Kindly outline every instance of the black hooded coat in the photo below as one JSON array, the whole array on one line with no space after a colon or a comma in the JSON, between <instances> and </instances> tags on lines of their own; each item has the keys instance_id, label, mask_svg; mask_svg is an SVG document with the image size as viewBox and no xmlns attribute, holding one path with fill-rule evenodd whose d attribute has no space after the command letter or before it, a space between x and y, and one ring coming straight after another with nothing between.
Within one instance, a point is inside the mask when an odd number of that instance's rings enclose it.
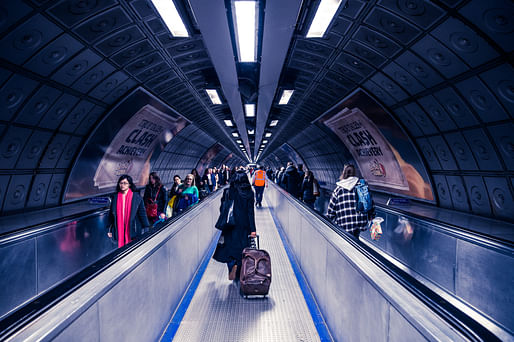
<instances>
[{"instance_id":1,"label":"black hooded coat","mask_svg":"<svg viewBox=\"0 0 514 342\"><path fill-rule=\"evenodd\" d=\"M213 258L217 261L226 263L232 260L236 260L238 265L241 265L242 250L249 246L249 242L248 235L256 231L255 224L254 201L254 193L246 175L244 172L237 172L232 179L229 191L229 199L234 199L233 213L235 226L231 228L223 230L222 234L224 242L223 244L218 244L215 252Z\"/></svg>"},{"instance_id":2,"label":"black hooded coat","mask_svg":"<svg viewBox=\"0 0 514 342\"><path fill-rule=\"evenodd\" d=\"M300 192L301 180L300 176L295 166L291 165L286 168L286 169L284 173L282 182L284 185L284 189L289 192L292 196L296 197L300 197Z\"/></svg>"}]
</instances>

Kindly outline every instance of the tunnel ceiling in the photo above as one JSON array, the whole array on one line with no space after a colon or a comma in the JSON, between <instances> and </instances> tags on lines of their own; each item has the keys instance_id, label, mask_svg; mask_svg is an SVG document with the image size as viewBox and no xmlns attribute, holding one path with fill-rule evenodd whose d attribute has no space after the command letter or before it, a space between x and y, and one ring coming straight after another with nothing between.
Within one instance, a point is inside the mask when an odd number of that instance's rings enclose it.
<instances>
[{"instance_id":1,"label":"tunnel ceiling","mask_svg":"<svg viewBox=\"0 0 514 342\"><path fill-rule=\"evenodd\" d=\"M6 109L2 115L3 121L62 130L66 121L78 122L87 116L93 121L137 85L143 86L175 109L228 148L242 155L236 139L242 139L246 150L254 157L263 148L262 159L359 86L369 92L394 113L411 134L421 131L421 136L433 134L442 125L461 126L461 120L476 123L487 122L491 107L499 119L509 119L512 114L512 68L509 64L513 42L513 6L511 1L456 1L386 0L372 1L344 0L323 38L304 38L320 1L284 0L280 2L261 1L259 33L259 56L256 63L238 63L233 33L230 1L212 0L207 4L197 0L175 2L189 32L189 38L174 38L149 0L33 1L3 1L0 14L2 61L1 81L9 80L2 89ZM242 103L258 103L257 118L243 118ZM208 87L217 89L222 99L222 105L212 105L205 91ZM221 51L217 46L226 41L230 45L231 61L219 59L216 54ZM295 89L288 105L277 104L283 89ZM232 61L237 72L236 78L221 83ZM61 109L55 116L43 115L52 104ZM211 28L226 30L226 37L211 35ZM237 102L230 101L234 96L228 82L236 83ZM277 82L268 85L269 77L268 73L276 74ZM225 127L225 119L231 119L237 126ZM271 120L278 120L278 126L270 127ZM204 36L217 38L215 42L205 40ZM35 110L37 119L26 113ZM75 119L63 119L74 114Z\"/></svg>"},{"instance_id":2,"label":"tunnel ceiling","mask_svg":"<svg viewBox=\"0 0 514 342\"><path fill-rule=\"evenodd\" d=\"M513 129L514 90L513 54L514 4L507 0L441 0L437 1L401 0L343 1L323 38L306 38L306 33L319 4L317 0L260 1L259 54L255 64L238 63L233 35L230 0L174 0L189 32L189 38L173 37L149 0L68 0L64 1L22 0L0 2L0 101L1 161L0 191L8 186L11 197L30 188L30 184L46 184L50 189L46 201L57 204L68 171L81 146L104 115L133 89L141 86L172 107L229 150L245 159L237 141L241 138L245 151L256 157L263 140L268 140L260 159L264 159L308 127L310 123L359 87L376 98L404 127L434 175L441 170L454 170L473 177L478 171L511 172L514 168L512 154L512 140L500 138ZM247 102L257 102L256 118L245 118L242 105ZM204 91L215 87L221 97L222 105L213 105ZM295 89L288 105L277 104L283 89ZM19 204L14 203L4 210L24 207L22 198ZM232 120L235 126L227 127L223 120ZM38 200L30 198L27 203L36 206ZM273 120L279 120L274 128L270 125Z\"/></svg>"},{"instance_id":3,"label":"tunnel ceiling","mask_svg":"<svg viewBox=\"0 0 514 342\"><path fill-rule=\"evenodd\" d=\"M317 2L304 2L302 10L281 76L279 89L296 89L289 104L285 106L278 105L278 90L267 123L267 130L273 133L274 138L263 153L263 157L305 128L315 119L357 88L362 88L380 101L414 137L432 136L445 131L454 131L461 127L477 126L494 121L511 121L513 113L513 88L512 49L514 45L514 7L511 1L440 1L388 0L363 2L351 0L342 6L323 39L306 39L306 30ZM271 120L280 121L275 128L268 127Z\"/></svg>"}]
</instances>

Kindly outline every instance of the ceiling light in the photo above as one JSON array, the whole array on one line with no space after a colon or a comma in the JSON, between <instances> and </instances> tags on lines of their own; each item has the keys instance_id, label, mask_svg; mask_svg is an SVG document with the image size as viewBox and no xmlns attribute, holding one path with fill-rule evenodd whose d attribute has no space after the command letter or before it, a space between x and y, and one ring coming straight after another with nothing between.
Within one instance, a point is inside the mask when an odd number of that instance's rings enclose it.
<instances>
[{"instance_id":1,"label":"ceiling light","mask_svg":"<svg viewBox=\"0 0 514 342\"><path fill-rule=\"evenodd\" d=\"M179 14L173 1L169 0L152 0L155 7L159 13L161 17L171 32L174 37L189 37L188 32Z\"/></svg>"},{"instance_id":2,"label":"ceiling light","mask_svg":"<svg viewBox=\"0 0 514 342\"><path fill-rule=\"evenodd\" d=\"M283 90L282 95L279 101L279 105L284 105L288 104L289 101L294 91L295 90Z\"/></svg>"},{"instance_id":3,"label":"ceiling light","mask_svg":"<svg viewBox=\"0 0 514 342\"><path fill-rule=\"evenodd\" d=\"M236 31L237 35L237 42L239 58L239 62L256 62L256 43L257 29L256 25L257 5L257 1L235 1L234 3Z\"/></svg>"},{"instance_id":4,"label":"ceiling light","mask_svg":"<svg viewBox=\"0 0 514 342\"><path fill-rule=\"evenodd\" d=\"M219 97L218 93L216 89L206 89L206 91L212 103L216 105L222 104L222 103Z\"/></svg>"},{"instance_id":5,"label":"ceiling light","mask_svg":"<svg viewBox=\"0 0 514 342\"><path fill-rule=\"evenodd\" d=\"M265 137L269 138L269 136L270 138L272 134L273 133L269 132L265 134Z\"/></svg>"},{"instance_id":6,"label":"ceiling light","mask_svg":"<svg viewBox=\"0 0 514 342\"><path fill-rule=\"evenodd\" d=\"M255 117L255 104L245 104L245 107L246 117Z\"/></svg>"},{"instance_id":7,"label":"ceiling light","mask_svg":"<svg viewBox=\"0 0 514 342\"><path fill-rule=\"evenodd\" d=\"M228 127L232 127L233 125L232 121L230 120L224 120L225 125Z\"/></svg>"},{"instance_id":8,"label":"ceiling light","mask_svg":"<svg viewBox=\"0 0 514 342\"><path fill-rule=\"evenodd\" d=\"M263 139L262 144L266 144L268 141L269 140L264 140Z\"/></svg>"},{"instance_id":9,"label":"ceiling light","mask_svg":"<svg viewBox=\"0 0 514 342\"><path fill-rule=\"evenodd\" d=\"M324 36L325 32L337 11L342 0L321 0L313 20L312 21L307 34L306 38L320 38Z\"/></svg>"},{"instance_id":10,"label":"ceiling light","mask_svg":"<svg viewBox=\"0 0 514 342\"><path fill-rule=\"evenodd\" d=\"M277 126L278 122L278 120L273 120L271 121L269 126L272 127Z\"/></svg>"},{"instance_id":11,"label":"ceiling light","mask_svg":"<svg viewBox=\"0 0 514 342\"><path fill-rule=\"evenodd\" d=\"M248 133L248 134L253 135L255 131L254 130L250 130L249 128Z\"/></svg>"},{"instance_id":12,"label":"ceiling light","mask_svg":"<svg viewBox=\"0 0 514 342\"><path fill-rule=\"evenodd\" d=\"M235 141L239 144L242 144L242 140L239 139Z\"/></svg>"},{"instance_id":13,"label":"ceiling light","mask_svg":"<svg viewBox=\"0 0 514 342\"><path fill-rule=\"evenodd\" d=\"M234 137L238 137L239 136L237 132L233 132L232 135Z\"/></svg>"}]
</instances>

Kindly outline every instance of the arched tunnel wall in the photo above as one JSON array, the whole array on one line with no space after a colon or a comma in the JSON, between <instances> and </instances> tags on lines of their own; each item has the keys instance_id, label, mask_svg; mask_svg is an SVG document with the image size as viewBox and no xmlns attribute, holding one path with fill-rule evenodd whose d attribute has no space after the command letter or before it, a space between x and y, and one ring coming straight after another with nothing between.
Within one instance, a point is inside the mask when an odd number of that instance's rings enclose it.
<instances>
[{"instance_id":1,"label":"arched tunnel wall","mask_svg":"<svg viewBox=\"0 0 514 342\"><path fill-rule=\"evenodd\" d=\"M513 124L514 110L512 54L514 11L512 1L447 0L402 2L349 0L339 13L323 39L305 39L306 22L314 2L306 1L298 20L278 90L291 83L296 90L289 105L280 107L276 98L266 122L266 130L274 133L262 156L275 168L290 158L278 150L285 142L294 149L321 181L332 187L347 156L340 155L339 143L312 122L358 87L372 95L405 129L423 160L432 180L437 206L512 221L514 184ZM187 19L193 35L185 40L172 37L148 0L118 1L111 0L90 2L83 8L80 1L3 1L0 5L0 189L0 214L4 215L59 205L69 170L81 147L99 120L132 90L140 85L195 124L198 146L182 134L174 139L153 167L163 174L167 184L175 171L183 176L212 144L219 143L225 148L219 155L234 154L230 164L240 163L243 156L232 137L236 129L224 127L223 120L233 117L222 93L222 106L212 106L204 90L212 81L220 89L213 64L192 15ZM279 120L276 128L268 126L269 120ZM181 154L186 148L196 153Z\"/></svg>"},{"instance_id":2,"label":"arched tunnel wall","mask_svg":"<svg viewBox=\"0 0 514 342\"><path fill-rule=\"evenodd\" d=\"M151 169L158 173L164 185L172 184L174 175L179 175L182 179L194 169L202 157L212 145L216 143L215 140L193 124L192 123L178 133L166 146L157 159ZM227 166L244 165L243 161L238 156L229 156L230 152L224 147L210 162L209 165L219 167L224 161Z\"/></svg>"}]
</instances>

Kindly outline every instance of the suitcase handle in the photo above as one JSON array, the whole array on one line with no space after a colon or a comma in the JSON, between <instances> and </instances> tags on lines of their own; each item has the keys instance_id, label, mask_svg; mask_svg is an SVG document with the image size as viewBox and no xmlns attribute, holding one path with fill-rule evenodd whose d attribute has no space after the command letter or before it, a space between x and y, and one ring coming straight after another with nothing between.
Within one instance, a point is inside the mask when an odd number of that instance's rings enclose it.
<instances>
[{"instance_id":1,"label":"suitcase handle","mask_svg":"<svg viewBox=\"0 0 514 342\"><path fill-rule=\"evenodd\" d=\"M260 249L259 235L257 234L256 233L256 238L257 242L255 246L255 238L254 238L250 235L248 235L248 237L250 240L250 248L259 249Z\"/></svg>"}]
</instances>

